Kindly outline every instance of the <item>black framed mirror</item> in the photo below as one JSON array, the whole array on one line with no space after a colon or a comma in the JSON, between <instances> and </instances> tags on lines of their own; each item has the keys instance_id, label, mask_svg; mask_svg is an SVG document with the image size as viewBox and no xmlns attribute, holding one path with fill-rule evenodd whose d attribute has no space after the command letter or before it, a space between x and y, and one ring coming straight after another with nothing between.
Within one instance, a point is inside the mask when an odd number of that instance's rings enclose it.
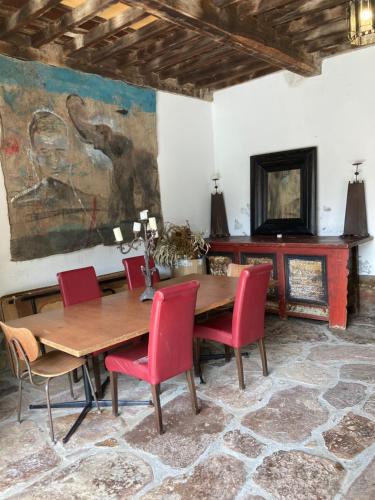
<instances>
[{"instance_id":1,"label":"black framed mirror","mask_svg":"<svg viewBox=\"0 0 375 500\"><path fill-rule=\"evenodd\" d=\"M251 235L281 234L312 235L316 234L316 203L317 151L316 147L305 148L251 156L250 160L251 172Z\"/></svg>"}]
</instances>

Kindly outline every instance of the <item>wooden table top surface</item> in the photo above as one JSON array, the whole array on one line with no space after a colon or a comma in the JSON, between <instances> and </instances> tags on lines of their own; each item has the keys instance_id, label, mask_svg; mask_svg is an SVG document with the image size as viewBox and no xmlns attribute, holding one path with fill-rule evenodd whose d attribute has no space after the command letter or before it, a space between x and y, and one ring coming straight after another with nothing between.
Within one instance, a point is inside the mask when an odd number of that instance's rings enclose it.
<instances>
[{"instance_id":1,"label":"wooden table top surface","mask_svg":"<svg viewBox=\"0 0 375 500\"><path fill-rule=\"evenodd\" d=\"M33 315L7 322L10 326L29 328L41 343L78 357L100 350L139 336L148 333L152 301L140 302L139 297L143 291L143 287L133 291L126 291L85 302L66 308ZM238 278L229 278L225 276L199 275L195 274L163 281L157 284L156 288L161 288L171 285L192 280L197 280L201 283L198 290L196 314L203 313L234 301Z\"/></svg>"}]
</instances>

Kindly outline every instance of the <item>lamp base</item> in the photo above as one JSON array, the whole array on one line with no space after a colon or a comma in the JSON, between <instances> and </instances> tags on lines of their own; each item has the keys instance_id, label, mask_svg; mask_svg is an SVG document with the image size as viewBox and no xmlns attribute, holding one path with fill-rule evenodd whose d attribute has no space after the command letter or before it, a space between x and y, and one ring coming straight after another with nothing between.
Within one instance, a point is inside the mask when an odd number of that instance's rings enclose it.
<instances>
[{"instance_id":1,"label":"lamp base","mask_svg":"<svg viewBox=\"0 0 375 500\"><path fill-rule=\"evenodd\" d=\"M139 298L140 301L153 300L155 293L155 289L152 287L146 287L146 288Z\"/></svg>"}]
</instances>

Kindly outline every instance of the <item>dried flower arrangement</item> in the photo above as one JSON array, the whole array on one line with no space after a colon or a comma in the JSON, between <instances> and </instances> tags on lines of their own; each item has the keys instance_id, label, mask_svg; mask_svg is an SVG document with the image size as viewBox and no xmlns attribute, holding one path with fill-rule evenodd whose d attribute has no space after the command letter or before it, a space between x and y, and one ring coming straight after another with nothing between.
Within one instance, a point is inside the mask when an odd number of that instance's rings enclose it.
<instances>
[{"instance_id":1,"label":"dried flower arrangement","mask_svg":"<svg viewBox=\"0 0 375 500\"><path fill-rule=\"evenodd\" d=\"M167 222L159 233L160 233L156 247L153 253L154 260L158 264L173 267L182 259L198 259L206 254L211 246L205 241L203 233L195 232L191 230L188 220L185 225L178 225Z\"/></svg>"}]
</instances>

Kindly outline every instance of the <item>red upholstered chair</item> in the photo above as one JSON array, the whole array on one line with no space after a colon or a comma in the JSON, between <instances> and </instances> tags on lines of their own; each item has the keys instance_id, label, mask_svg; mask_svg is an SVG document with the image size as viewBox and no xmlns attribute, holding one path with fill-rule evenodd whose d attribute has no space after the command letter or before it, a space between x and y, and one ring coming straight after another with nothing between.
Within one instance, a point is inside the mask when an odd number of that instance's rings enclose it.
<instances>
[{"instance_id":1,"label":"red upholstered chair","mask_svg":"<svg viewBox=\"0 0 375 500\"><path fill-rule=\"evenodd\" d=\"M58 273L57 276L64 307L68 307L83 302L96 299L101 298L102 294L97 279L94 267L90 266L88 267L80 268ZM96 391L99 398L102 398L102 392L99 361L97 356L104 351L97 351L92 354L92 359Z\"/></svg>"},{"instance_id":2,"label":"red upholstered chair","mask_svg":"<svg viewBox=\"0 0 375 500\"><path fill-rule=\"evenodd\" d=\"M239 384L240 389L245 389L241 349L242 347L253 342L258 342L262 363L264 376L268 376L266 353L263 339L264 335L264 324L266 295L272 269L272 264L262 264L253 266L243 270L240 276L237 288L233 313L226 313L210 321L195 326L194 335L197 346L197 359L199 359L199 339L205 339L219 342L225 345L233 348L236 358Z\"/></svg>"},{"instance_id":3,"label":"red upholstered chair","mask_svg":"<svg viewBox=\"0 0 375 500\"><path fill-rule=\"evenodd\" d=\"M151 314L149 340L129 348L121 348L110 353L105 360L106 367L110 372L113 414L117 416L118 408L117 374L121 373L141 379L151 384L152 395L155 411L158 433L163 433L162 419L159 392L160 383L181 373L186 372L194 414L199 412L192 370L193 361L192 356L192 347L195 309L197 292L199 285L198 281L190 281L185 283L163 288L156 292L153 301Z\"/></svg>"},{"instance_id":4,"label":"red upholstered chair","mask_svg":"<svg viewBox=\"0 0 375 500\"><path fill-rule=\"evenodd\" d=\"M144 256L137 256L135 257L127 258L122 261L124 266L129 290L133 290L136 288L145 287L145 281L141 266L145 266ZM152 276L153 280L153 283L159 282L160 278L158 270L156 269ZM155 266L154 260L151 257L150 262L150 268L154 268Z\"/></svg>"},{"instance_id":5,"label":"red upholstered chair","mask_svg":"<svg viewBox=\"0 0 375 500\"><path fill-rule=\"evenodd\" d=\"M64 307L67 307L79 303L99 298L101 298L102 294L97 279L94 267L90 266L82 268L61 272L57 274L57 277L63 301Z\"/></svg>"}]
</instances>

